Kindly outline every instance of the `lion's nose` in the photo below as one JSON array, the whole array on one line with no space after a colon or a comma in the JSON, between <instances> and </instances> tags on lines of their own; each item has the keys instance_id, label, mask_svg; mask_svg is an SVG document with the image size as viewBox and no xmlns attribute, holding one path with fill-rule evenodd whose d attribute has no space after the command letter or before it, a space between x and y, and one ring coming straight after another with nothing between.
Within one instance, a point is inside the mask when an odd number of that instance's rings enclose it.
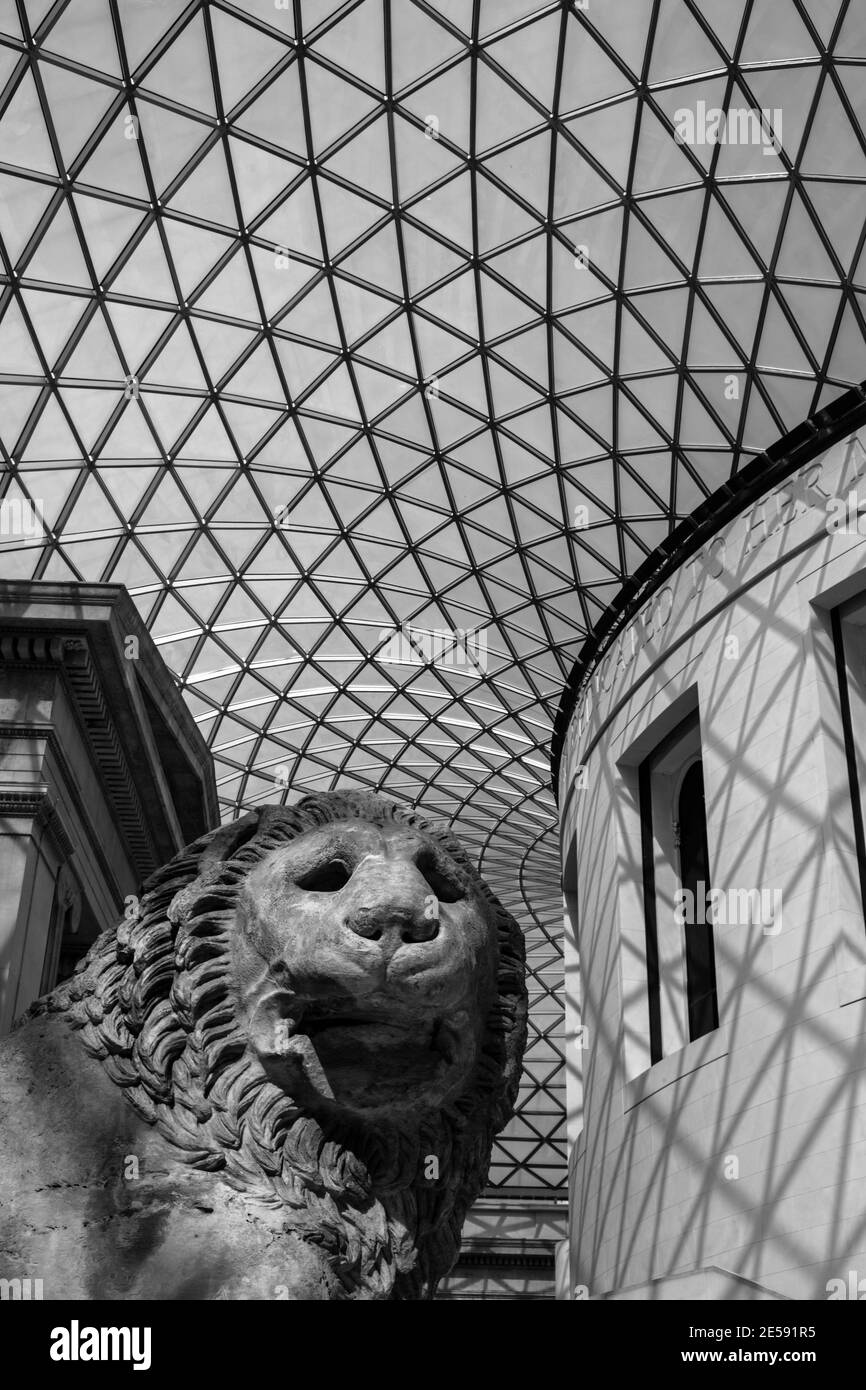
<instances>
[{"instance_id":1,"label":"lion's nose","mask_svg":"<svg viewBox=\"0 0 866 1390\"><path fill-rule=\"evenodd\" d=\"M434 898L423 910L409 910L388 904L379 904L368 906L359 906L347 915L346 924L354 934L369 940L379 941L391 950L395 950L402 944L425 942L435 938L439 932L438 904Z\"/></svg>"}]
</instances>

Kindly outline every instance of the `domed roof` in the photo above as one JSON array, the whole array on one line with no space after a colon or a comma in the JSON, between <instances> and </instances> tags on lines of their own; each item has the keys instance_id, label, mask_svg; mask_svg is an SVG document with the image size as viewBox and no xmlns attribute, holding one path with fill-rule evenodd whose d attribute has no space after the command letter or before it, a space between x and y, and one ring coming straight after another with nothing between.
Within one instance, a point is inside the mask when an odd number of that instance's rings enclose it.
<instances>
[{"instance_id":1,"label":"domed roof","mask_svg":"<svg viewBox=\"0 0 866 1390\"><path fill-rule=\"evenodd\" d=\"M497 1148L491 1181L522 1186L558 1185L564 1178L561 898L548 740L562 688L582 641L623 582L678 522L754 455L864 375L865 9L849 0L346 0L245 0L244 5L186 0L0 0L0 229L3 263L0 394L5 497L31 499L45 529L0 539L0 573L15 577L123 582L134 597L213 752L225 814L315 788L378 786L452 822L528 935L534 1019L518 1116Z\"/></svg>"}]
</instances>

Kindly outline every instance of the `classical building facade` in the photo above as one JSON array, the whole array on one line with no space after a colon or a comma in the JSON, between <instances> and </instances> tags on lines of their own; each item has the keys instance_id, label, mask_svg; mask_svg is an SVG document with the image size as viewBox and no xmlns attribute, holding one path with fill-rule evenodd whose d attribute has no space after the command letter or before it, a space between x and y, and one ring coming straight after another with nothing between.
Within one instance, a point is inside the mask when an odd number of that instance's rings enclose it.
<instances>
[{"instance_id":1,"label":"classical building facade","mask_svg":"<svg viewBox=\"0 0 866 1390\"><path fill-rule=\"evenodd\" d=\"M0 580L0 1033L5 1033L32 1002L70 974L99 932L117 921L127 901L151 872L219 820L211 756L124 587Z\"/></svg>"},{"instance_id":2,"label":"classical building facade","mask_svg":"<svg viewBox=\"0 0 866 1390\"><path fill-rule=\"evenodd\" d=\"M836 408L785 439L706 506L644 567L578 668L559 720L559 784L567 923L571 1231L569 1296L580 1298L826 1298L866 1267L866 969L864 810L866 790L866 435L863 396L851 391Z\"/></svg>"}]
</instances>

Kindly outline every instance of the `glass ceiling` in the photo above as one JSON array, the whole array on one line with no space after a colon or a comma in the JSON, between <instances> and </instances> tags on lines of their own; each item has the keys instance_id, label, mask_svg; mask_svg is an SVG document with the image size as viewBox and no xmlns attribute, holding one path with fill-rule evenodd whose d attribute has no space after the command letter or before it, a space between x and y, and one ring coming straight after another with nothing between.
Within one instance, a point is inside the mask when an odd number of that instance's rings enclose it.
<instances>
[{"instance_id":1,"label":"glass ceiling","mask_svg":"<svg viewBox=\"0 0 866 1390\"><path fill-rule=\"evenodd\" d=\"M518 1115L496 1149L490 1182L529 1189L564 1181L560 872L547 751L554 712L580 643L630 571L733 470L864 375L864 238L866 5L850 0L556 0L247 0L243 5L174 0L0 0L0 429L4 500L33 501L30 525L0 527L0 572L6 577L122 582L129 588L213 751L224 812L338 785L379 787L453 823L527 933L533 1022ZM730 119L712 139L712 110L768 113L758 135Z\"/></svg>"}]
</instances>

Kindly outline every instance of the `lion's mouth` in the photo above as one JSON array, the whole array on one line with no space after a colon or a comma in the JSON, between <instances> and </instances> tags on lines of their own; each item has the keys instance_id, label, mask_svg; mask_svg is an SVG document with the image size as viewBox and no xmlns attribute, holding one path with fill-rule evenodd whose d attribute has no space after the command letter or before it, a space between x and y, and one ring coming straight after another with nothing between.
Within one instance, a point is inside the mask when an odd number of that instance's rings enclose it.
<instances>
[{"instance_id":1,"label":"lion's mouth","mask_svg":"<svg viewBox=\"0 0 866 1390\"><path fill-rule=\"evenodd\" d=\"M464 1060L467 1052L467 1015L460 1013L446 1019L428 1014L397 1018L353 1010L339 1011L325 1007L307 1008L297 1030L310 1040L336 1100L365 1109L394 1103L399 1097L406 1101L427 1098L436 1104L448 1087L449 1079Z\"/></svg>"}]
</instances>

